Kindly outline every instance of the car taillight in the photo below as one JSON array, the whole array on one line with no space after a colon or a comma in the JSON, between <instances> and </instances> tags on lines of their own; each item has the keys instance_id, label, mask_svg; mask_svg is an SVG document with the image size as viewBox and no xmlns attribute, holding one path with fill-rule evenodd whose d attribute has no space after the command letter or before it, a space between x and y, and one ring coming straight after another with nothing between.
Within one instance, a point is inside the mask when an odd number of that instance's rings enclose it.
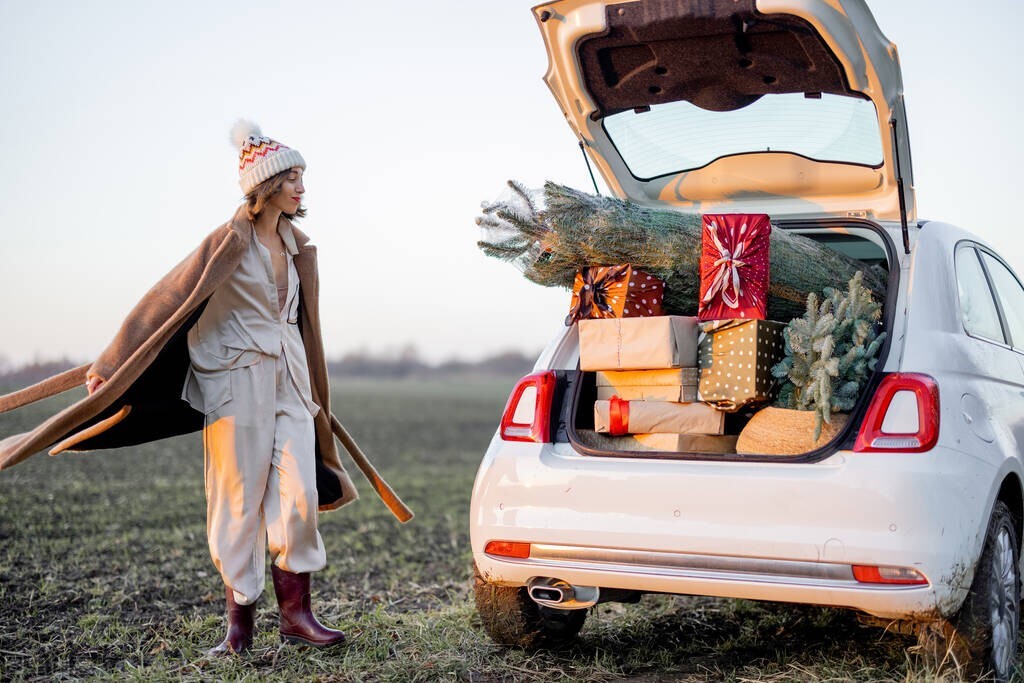
<instances>
[{"instance_id":1,"label":"car taillight","mask_svg":"<svg viewBox=\"0 0 1024 683\"><path fill-rule=\"evenodd\" d=\"M551 441L551 412L556 383L556 375L552 370L523 377L514 387L502 416L499 433L504 441L517 441L547 443Z\"/></svg>"},{"instance_id":2,"label":"car taillight","mask_svg":"<svg viewBox=\"0 0 1024 683\"><path fill-rule=\"evenodd\" d=\"M522 559L529 558L531 549L531 543L508 541L498 541L492 540L487 543L484 550L486 554L503 557Z\"/></svg>"},{"instance_id":3,"label":"car taillight","mask_svg":"<svg viewBox=\"0 0 1024 683\"><path fill-rule=\"evenodd\" d=\"M853 565L852 570L855 580L861 583L908 585L920 585L927 584L928 580L919 572L913 568L859 565Z\"/></svg>"},{"instance_id":4,"label":"car taillight","mask_svg":"<svg viewBox=\"0 0 1024 683\"><path fill-rule=\"evenodd\" d=\"M929 450L935 445L939 432L939 395L938 386L934 379L927 375L914 373L895 373L886 376L881 382L867 411L853 450L859 452L885 452L889 451L922 452Z\"/></svg>"}]
</instances>

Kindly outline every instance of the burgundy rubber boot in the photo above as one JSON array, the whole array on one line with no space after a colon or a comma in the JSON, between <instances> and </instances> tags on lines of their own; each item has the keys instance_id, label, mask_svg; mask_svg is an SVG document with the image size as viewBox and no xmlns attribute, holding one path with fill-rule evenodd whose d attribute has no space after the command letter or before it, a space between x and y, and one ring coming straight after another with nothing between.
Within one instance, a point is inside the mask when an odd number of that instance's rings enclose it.
<instances>
[{"instance_id":1,"label":"burgundy rubber boot","mask_svg":"<svg viewBox=\"0 0 1024 683\"><path fill-rule=\"evenodd\" d=\"M233 589L226 587L227 619L228 625L226 637L221 643L209 651L207 655L220 656L245 653L252 646L256 607L255 603L247 605L240 605L235 602Z\"/></svg>"},{"instance_id":2,"label":"burgundy rubber boot","mask_svg":"<svg viewBox=\"0 0 1024 683\"><path fill-rule=\"evenodd\" d=\"M290 573L272 564L272 575L280 613L280 630L281 638L286 641L320 648L341 645L345 640L345 634L338 630L330 629L320 624L311 611L310 584L310 573Z\"/></svg>"}]
</instances>

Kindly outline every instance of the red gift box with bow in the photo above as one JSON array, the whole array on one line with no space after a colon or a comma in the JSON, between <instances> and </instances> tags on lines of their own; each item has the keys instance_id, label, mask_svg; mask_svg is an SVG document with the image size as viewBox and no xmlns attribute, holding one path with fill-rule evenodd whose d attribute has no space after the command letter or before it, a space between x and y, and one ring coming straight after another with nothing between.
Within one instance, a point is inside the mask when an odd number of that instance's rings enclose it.
<instances>
[{"instance_id":1,"label":"red gift box with bow","mask_svg":"<svg viewBox=\"0 0 1024 683\"><path fill-rule=\"evenodd\" d=\"M698 319L702 321L730 319L765 319L769 276L769 241L771 226L768 216L763 214L703 214L702 249L700 264L700 299L698 307Z\"/></svg>"}]
</instances>

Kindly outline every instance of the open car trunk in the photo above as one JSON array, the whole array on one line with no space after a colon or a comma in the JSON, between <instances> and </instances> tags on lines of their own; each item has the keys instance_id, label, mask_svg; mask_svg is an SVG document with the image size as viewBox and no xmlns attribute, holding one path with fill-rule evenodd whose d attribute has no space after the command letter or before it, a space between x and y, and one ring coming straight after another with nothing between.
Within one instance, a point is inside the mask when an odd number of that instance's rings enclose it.
<instances>
[{"instance_id":1,"label":"open car trunk","mask_svg":"<svg viewBox=\"0 0 1024 683\"><path fill-rule=\"evenodd\" d=\"M851 447L881 373L877 369L861 390L853 409L847 414L833 414L833 423L842 425L835 434L813 444L813 420L790 423L778 421L773 413L769 431L774 431L781 441L801 440L813 445L796 453L772 454L749 451L750 438L745 438L749 448L737 452L737 442L757 413L772 405L772 400L744 406L733 412L725 412L721 434L687 433L680 438L673 434L613 435L595 430L595 403L598 399L597 371L577 371L570 379L562 410L566 437L577 451L586 455L641 458L803 462L819 460L840 449ZM796 232L863 264L867 268L883 270L886 289L882 306L881 332L892 329L899 270L895 247L889 234L875 222L859 219L822 219L773 222L774 228ZM884 367L891 340L887 333L879 352L876 368ZM771 394L776 397L781 381L777 380ZM836 281L833 286L843 290L847 283ZM766 412L756 430L763 432ZM692 374L696 375L703 371L694 368ZM789 324L789 319L774 322Z\"/></svg>"},{"instance_id":2,"label":"open car trunk","mask_svg":"<svg viewBox=\"0 0 1024 683\"><path fill-rule=\"evenodd\" d=\"M915 221L916 209L901 71L895 46L881 32L864 0L703 0L694 3L671 0L550 0L533 9L550 60L545 79L574 133L585 148L614 195L648 205L671 205L685 211L709 213L768 213L773 219L856 215L880 221Z\"/></svg>"},{"instance_id":3,"label":"open car trunk","mask_svg":"<svg viewBox=\"0 0 1024 683\"><path fill-rule=\"evenodd\" d=\"M775 229L792 230L888 274L871 284L883 311L883 331L892 329L899 264L891 235L880 225L901 226L903 254L911 253L911 226L917 218L901 70L896 48L882 33L864 0L546 0L533 9L549 57L545 79L568 124L614 195L648 209L669 208L690 215L768 215ZM768 301L769 322L715 327L710 350L702 346L698 370L677 374L680 390L676 399L652 398L622 377L603 372L580 372L574 380L565 432L579 452L591 454L648 457L814 460L850 442L880 379L876 372L851 400L855 382L842 385L844 409L852 402L845 428L826 443L814 442L814 423L797 427L763 408L772 402L766 357L774 366L790 309L774 308ZM802 309L807 296L821 287L845 289L850 275L834 273L830 265L812 255L773 249L770 261L797 270L817 270L813 284L786 298ZM755 424L765 438L746 440L746 444L788 439L794 431L811 431L806 448L750 450L743 443ZM643 425L661 434L669 423L676 429L683 423L707 438L679 439L668 449L663 439L629 437ZM694 400L719 400L718 408L743 406L721 418L704 406L695 410L699 417L687 422L672 405ZM640 399L638 409L659 419L631 420L632 399L608 392L621 386ZM759 267L720 245L716 232L710 233L721 255L717 262ZM662 298L665 304L699 276L694 268L693 277L667 283ZM738 318L734 302L726 302L733 311L702 312L703 319ZM701 300L716 296L726 271L720 270ZM698 315L688 301L664 309L685 316ZM615 263L645 265L642 259L616 253ZM890 339L887 334L875 367L884 367ZM770 288L795 290L772 273ZM613 350L627 346L620 327ZM737 355L716 348L724 337ZM595 403L600 400L601 424L595 425ZM750 287L749 298L756 300L761 291ZM690 382L699 372L699 394ZM735 291L739 291L735 267L731 275ZM616 364L618 368L665 367ZM744 403L754 395L761 403Z\"/></svg>"}]
</instances>

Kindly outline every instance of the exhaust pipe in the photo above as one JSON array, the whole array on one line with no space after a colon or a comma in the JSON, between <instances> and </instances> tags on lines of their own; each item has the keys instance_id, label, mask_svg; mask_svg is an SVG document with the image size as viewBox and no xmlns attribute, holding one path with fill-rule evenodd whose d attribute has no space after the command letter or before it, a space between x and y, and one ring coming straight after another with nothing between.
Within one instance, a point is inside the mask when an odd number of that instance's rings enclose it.
<instances>
[{"instance_id":1,"label":"exhaust pipe","mask_svg":"<svg viewBox=\"0 0 1024 683\"><path fill-rule=\"evenodd\" d=\"M527 588L528 595L539 605L559 609L582 609L591 607L599 602L601 590L597 587L585 586L574 586L563 580L549 577L535 577L529 581Z\"/></svg>"}]
</instances>

